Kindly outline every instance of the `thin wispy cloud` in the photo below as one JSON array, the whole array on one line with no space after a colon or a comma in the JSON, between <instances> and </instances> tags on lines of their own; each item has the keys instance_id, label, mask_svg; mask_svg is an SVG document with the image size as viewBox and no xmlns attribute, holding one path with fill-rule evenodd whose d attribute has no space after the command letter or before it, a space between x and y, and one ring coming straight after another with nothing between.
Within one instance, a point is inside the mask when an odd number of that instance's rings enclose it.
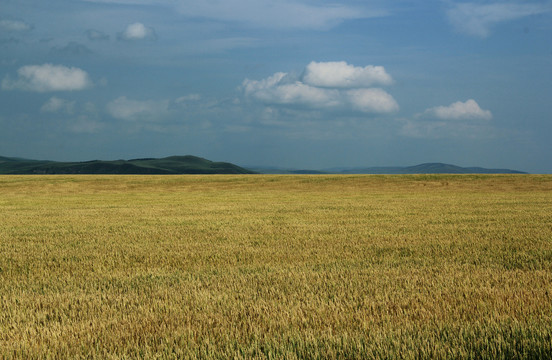
<instances>
[{"instance_id":1,"label":"thin wispy cloud","mask_svg":"<svg viewBox=\"0 0 552 360\"><path fill-rule=\"evenodd\" d=\"M110 36L101 31L92 29L90 29L85 32L85 33L87 37L90 41L105 41L110 39Z\"/></svg>"},{"instance_id":2,"label":"thin wispy cloud","mask_svg":"<svg viewBox=\"0 0 552 360\"><path fill-rule=\"evenodd\" d=\"M1 19L0 20L0 30L4 31L13 32L19 32L28 31L32 29L31 25L21 20Z\"/></svg>"},{"instance_id":3,"label":"thin wispy cloud","mask_svg":"<svg viewBox=\"0 0 552 360\"><path fill-rule=\"evenodd\" d=\"M41 107L41 112L50 113L56 113L60 112L68 114L73 114L75 110L75 106L76 102L53 96Z\"/></svg>"},{"instance_id":4,"label":"thin wispy cloud","mask_svg":"<svg viewBox=\"0 0 552 360\"><path fill-rule=\"evenodd\" d=\"M384 16L389 13L384 9L377 7L370 7L365 4L348 5L337 3L316 3L307 1L293 0L276 1L268 0L221 0L203 1L181 0L162 0L158 1L150 0L85 0L91 2L108 3L130 5L160 5L174 9L182 15L191 18L205 19L237 23L263 28L286 29L325 29L330 28L346 20L370 18Z\"/></svg>"},{"instance_id":5,"label":"thin wispy cloud","mask_svg":"<svg viewBox=\"0 0 552 360\"><path fill-rule=\"evenodd\" d=\"M130 99L125 96L121 96L107 104L107 111L112 117L123 120L132 121L156 121L163 118L169 111L169 100L138 100Z\"/></svg>"},{"instance_id":6,"label":"thin wispy cloud","mask_svg":"<svg viewBox=\"0 0 552 360\"><path fill-rule=\"evenodd\" d=\"M52 51L60 55L71 56L85 56L94 53L86 46L77 42L72 41L64 46L57 46L52 48Z\"/></svg>"},{"instance_id":7,"label":"thin wispy cloud","mask_svg":"<svg viewBox=\"0 0 552 360\"><path fill-rule=\"evenodd\" d=\"M403 124L399 131L400 135L408 138L429 139L490 139L496 136L497 130L488 124L475 123L471 122L465 123L466 122L457 123L441 120L435 121L403 119Z\"/></svg>"},{"instance_id":8,"label":"thin wispy cloud","mask_svg":"<svg viewBox=\"0 0 552 360\"><path fill-rule=\"evenodd\" d=\"M455 4L448 10L447 15L449 20L453 26L458 32L473 36L484 38L489 36L493 27L497 24L529 16L540 14L551 11L552 7L550 3L518 2L507 2L481 3L469 2L467 3L459 3Z\"/></svg>"},{"instance_id":9,"label":"thin wispy cloud","mask_svg":"<svg viewBox=\"0 0 552 360\"><path fill-rule=\"evenodd\" d=\"M296 1L281 1L277 2L268 0L216 0L211 2L201 1L180 1L177 9L184 15L192 17L200 17L226 21L239 22L258 27L279 28L311 28L318 29L331 27L345 20L373 17L383 15L379 11L370 12L362 8L337 4L319 4Z\"/></svg>"}]
</instances>

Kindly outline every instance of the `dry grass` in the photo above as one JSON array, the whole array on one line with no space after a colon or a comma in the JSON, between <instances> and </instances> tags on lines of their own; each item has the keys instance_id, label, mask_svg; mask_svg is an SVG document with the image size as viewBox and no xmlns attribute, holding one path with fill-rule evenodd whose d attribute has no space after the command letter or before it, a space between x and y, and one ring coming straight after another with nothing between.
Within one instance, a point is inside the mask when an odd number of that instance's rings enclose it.
<instances>
[{"instance_id":1,"label":"dry grass","mask_svg":"<svg viewBox=\"0 0 552 360\"><path fill-rule=\"evenodd\" d=\"M438 358L552 358L552 176L499 175L459 176L0 176L0 358Z\"/></svg>"}]
</instances>

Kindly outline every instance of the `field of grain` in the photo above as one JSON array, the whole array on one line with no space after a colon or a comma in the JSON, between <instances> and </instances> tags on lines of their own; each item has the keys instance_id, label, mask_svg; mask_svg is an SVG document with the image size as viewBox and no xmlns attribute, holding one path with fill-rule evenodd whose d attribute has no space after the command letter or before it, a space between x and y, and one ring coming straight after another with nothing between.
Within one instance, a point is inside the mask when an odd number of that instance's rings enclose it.
<instances>
[{"instance_id":1,"label":"field of grain","mask_svg":"<svg viewBox=\"0 0 552 360\"><path fill-rule=\"evenodd\" d=\"M418 358L501 359L552 358L552 176L547 175L277 176L0 176L0 358L364 358L413 359Z\"/></svg>"}]
</instances>

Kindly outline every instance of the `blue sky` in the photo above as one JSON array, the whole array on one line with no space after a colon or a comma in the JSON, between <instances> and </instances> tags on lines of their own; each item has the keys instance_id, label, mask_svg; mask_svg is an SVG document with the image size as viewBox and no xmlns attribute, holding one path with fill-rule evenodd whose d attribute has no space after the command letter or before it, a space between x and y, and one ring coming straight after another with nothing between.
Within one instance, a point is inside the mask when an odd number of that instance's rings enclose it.
<instances>
[{"instance_id":1,"label":"blue sky","mask_svg":"<svg viewBox=\"0 0 552 360\"><path fill-rule=\"evenodd\" d=\"M204 1L176 0L0 0L0 155L56 160L124 159L188 154L245 165L265 165L298 168L325 168L339 166L397 166L442 161L458 165L516 169L537 173L552 173L552 1L501 1L405 0L401 1L219 0Z\"/></svg>"}]
</instances>

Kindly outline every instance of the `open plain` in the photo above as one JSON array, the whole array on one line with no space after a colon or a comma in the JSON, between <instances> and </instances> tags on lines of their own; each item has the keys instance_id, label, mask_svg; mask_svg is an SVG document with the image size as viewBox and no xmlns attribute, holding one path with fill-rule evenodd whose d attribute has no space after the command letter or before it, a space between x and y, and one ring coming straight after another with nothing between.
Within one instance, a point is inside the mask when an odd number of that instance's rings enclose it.
<instances>
[{"instance_id":1,"label":"open plain","mask_svg":"<svg viewBox=\"0 0 552 360\"><path fill-rule=\"evenodd\" d=\"M129 176L0 176L0 358L397 358L513 359L552 358L552 176L548 175L289 175Z\"/></svg>"}]
</instances>

